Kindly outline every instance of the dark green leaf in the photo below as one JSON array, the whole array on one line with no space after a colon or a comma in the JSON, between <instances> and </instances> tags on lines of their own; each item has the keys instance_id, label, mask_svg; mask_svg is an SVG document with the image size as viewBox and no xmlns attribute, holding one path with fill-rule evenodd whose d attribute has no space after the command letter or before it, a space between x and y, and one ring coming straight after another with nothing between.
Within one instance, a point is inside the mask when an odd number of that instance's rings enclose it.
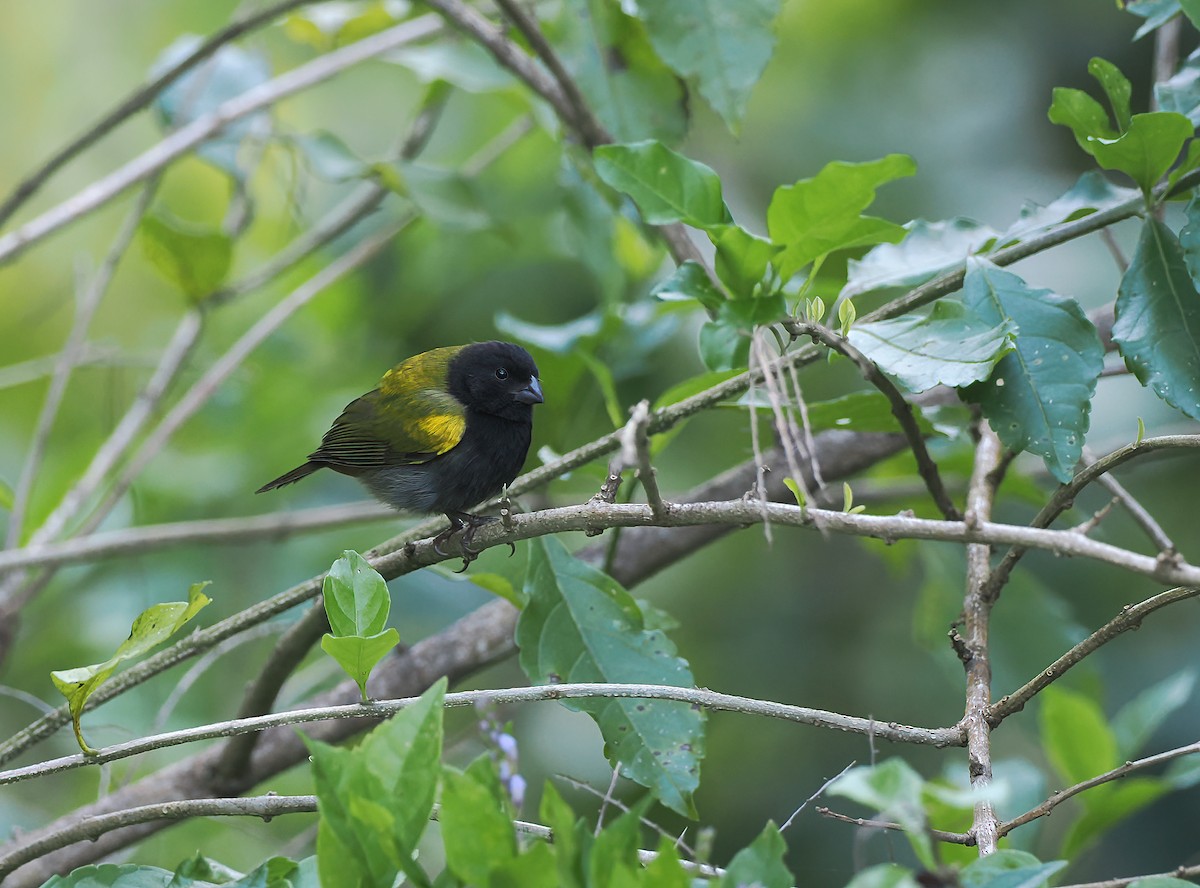
<instances>
[{"instance_id":1,"label":"dark green leaf","mask_svg":"<svg viewBox=\"0 0 1200 888\"><path fill-rule=\"evenodd\" d=\"M1124 132L1130 127L1131 119L1130 101L1132 92L1131 83L1120 70L1110 62L1095 56L1089 62L1088 71L1101 85L1109 101L1119 131Z\"/></svg>"},{"instance_id":2,"label":"dark green leaf","mask_svg":"<svg viewBox=\"0 0 1200 888\"><path fill-rule=\"evenodd\" d=\"M1061 482L1069 479L1079 459L1089 422L1090 401L1103 365L1103 349L1095 329L1075 301L1043 289L1032 289L1020 278L981 259L970 261L963 289L963 301L987 321L998 324L1009 319L1019 328L1015 351L999 360L991 379L967 388L963 394L972 402L979 403L1004 446L1016 451L1026 450L1042 457L1051 473Z\"/></svg>"},{"instance_id":3,"label":"dark green leaf","mask_svg":"<svg viewBox=\"0 0 1200 888\"><path fill-rule=\"evenodd\" d=\"M155 98L152 107L165 128L171 130L178 129L213 111L222 104L268 81L271 75L270 67L264 56L235 44L223 45L210 57L176 79ZM250 136L264 139L271 127L269 112L259 111L228 124L218 133L201 144L196 153L201 157L239 180L245 176L237 157L241 144ZM155 77L193 53L203 39L196 35L184 35L173 42L157 59L151 69L151 76Z\"/></svg>"},{"instance_id":4,"label":"dark green leaf","mask_svg":"<svg viewBox=\"0 0 1200 888\"><path fill-rule=\"evenodd\" d=\"M719 884L719 888L742 888L746 886L757 886L761 888L790 888L795 884L795 880L784 864L783 859L786 852L786 845L778 829L773 822L768 822L765 828L753 842L734 856Z\"/></svg>"},{"instance_id":5,"label":"dark green leaf","mask_svg":"<svg viewBox=\"0 0 1200 888\"><path fill-rule=\"evenodd\" d=\"M1111 727L1116 739L1118 759L1131 760L1168 717L1181 708L1190 699L1196 680L1195 670L1185 669L1141 691L1120 709L1113 718Z\"/></svg>"},{"instance_id":6,"label":"dark green leaf","mask_svg":"<svg viewBox=\"0 0 1200 888\"><path fill-rule=\"evenodd\" d=\"M1200 0L1178 0L1179 5L1185 15L1194 27L1200 29Z\"/></svg>"},{"instance_id":7,"label":"dark green leaf","mask_svg":"<svg viewBox=\"0 0 1200 888\"><path fill-rule=\"evenodd\" d=\"M1103 168L1125 172L1144 190L1148 193L1174 163L1184 144L1194 133L1194 127L1187 117L1171 112L1151 112L1133 116L1128 130L1116 139L1097 137L1089 139L1085 147Z\"/></svg>"},{"instance_id":8,"label":"dark green leaf","mask_svg":"<svg viewBox=\"0 0 1200 888\"><path fill-rule=\"evenodd\" d=\"M769 324L784 318L788 312L781 292L769 295L750 298L738 298L725 301L720 305L717 317L718 322L749 331L758 326Z\"/></svg>"},{"instance_id":9,"label":"dark green leaf","mask_svg":"<svg viewBox=\"0 0 1200 888\"><path fill-rule=\"evenodd\" d=\"M1197 390L1200 368L1200 298L1185 263L1184 249L1171 231L1157 219L1148 218L1144 223L1136 251L1119 287L1112 335L1128 367L1142 384L1150 387L1160 398L1193 418L1200 418L1200 394ZM1182 232L1194 252L1200 229L1192 222Z\"/></svg>"},{"instance_id":10,"label":"dark green leaf","mask_svg":"<svg viewBox=\"0 0 1200 888\"><path fill-rule=\"evenodd\" d=\"M1125 9L1145 20L1134 35L1135 41L1157 29L1177 15L1180 10L1179 0L1129 0L1125 5Z\"/></svg>"},{"instance_id":11,"label":"dark green leaf","mask_svg":"<svg viewBox=\"0 0 1200 888\"><path fill-rule=\"evenodd\" d=\"M977 859L964 868L959 876L963 888L1043 888L1052 875L1067 866L1067 861L1057 861L1042 863L1034 856L1025 852L1008 849L1002 849Z\"/></svg>"},{"instance_id":12,"label":"dark green leaf","mask_svg":"<svg viewBox=\"0 0 1200 888\"><path fill-rule=\"evenodd\" d=\"M645 630L641 613L627 591L607 575L570 555L557 539L550 537L532 541L525 586L529 601L518 622L516 634L522 667L531 680L540 683L579 682L639 682L691 687L694 681L687 663L676 655L674 645L661 632ZM605 739L606 753L627 777L651 789L662 804L690 816L704 742L704 714L685 704L657 700L599 699L572 704L595 717Z\"/></svg>"},{"instance_id":13,"label":"dark green leaf","mask_svg":"<svg viewBox=\"0 0 1200 888\"><path fill-rule=\"evenodd\" d=\"M710 227L709 236L716 249L715 268L717 275L734 296L749 297L753 295L755 288L766 276L768 265L780 251L781 247L755 235L735 224Z\"/></svg>"},{"instance_id":14,"label":"dark green leaf","mask_svg":"<svg viewBox=\"0 0 1200 888\"><path fill-rule=\"evenodd\" d=\"M1042 745L1049 760L1066 784L1078 783L1117 767L1119 762L1115 737L1097 703L1082 695L1053 686L1043 692L1039 720Z\"/></svg>"},{"instance_id":15,"label":"dark green leaf","mask_svg":"<svg viewBox=\"0 0 1200 888\"><path fill-rule=\"evenodd\" d=\"M664 301L694 299L707 309L714 312L726 297L712 282L703 266L691 260L687 260L678 266L671 276L655 285L651 291L652 295Z\"/></svg>"},{"instance_id":16,"label":"dark green leaf","mask_svg":"<svg viewBox=\"0 0 1200 888\"><path fill-rule=\"evenodd\" d=\"M414 858L418 842L427 825L438 784L443 734L442 707L446 684L444 677L424 693L419 700L370 732L356 748L345 749L306 739L311 754L320 820L317 843L322 885L335 884L349 888L373 888L378 885L391 885L399 870L420 887L431 883Z\"/></svg>"},{"instance_id":17,"label":"dark green leaf","mask_svg":"<svg viewBox=\"0 0 1200 888\"><path fill-rule=\"evenodd\" d=\"M701 358L708 369L715 372L747 367L751 337L736 326L725 323L707 322L701 328L699 334L699 349Z\"/></svg>"},{"instance_id":18,"label":"dark green leaf","mask_svg":"<svg viewBox=\"0 0 1200 888\"><path fill-rule=\"evenodd\" d=\"M1071 189L1044 207L1032 203L1023 207L1019 219L999 237L998 244L1006 246L1024 240L1053 228L1059 225L1126 202L1140 194L1136 189L1120 187L1113 184L1098 171L1092 170L1083 174Z\"/></svg>"},{"instance_id":19,"label":"dark green leaf","mask_svg":"<svg viewBox=\"0 0 1200 888\"><path fill-rule=\"evenodd\" d=\"M923 866L932 869L936 864L931 841L927 829L922 801L924 781L905 761L893 757L875 766L861 766L850 769L828 786L827 793L854 800L878 812L884 819L893 820L901 826Z\"/></svg>"},{"instance_id":20,"label":"dark green leaf","mask_svg":"<svg viewBox=\"0 0 1200 888\"><path fill-rule=\"evenodd\" d=\"M541 821L553 829L559 888L584 888L583 864L592 844L592 833L583 820L576 817L574 813L551 783L547 781L544 786L539 812Z\"/></svg>"},{"instance_id":21,"label":"dark green leaf","mask_svg":"<svg viewBox=\"0 0 1200 888\"><path fill-rule=\"evenodd\" d=\"M943 298L928 310L915 312L890 320L858 324L850 330L849 339L852 344L911 392L922 392L939 385L959 387L987 379L997 361L1013 350L1016 327L1009 319L993 326L960 302Z\"/></svg>"},{"instance_id":22,"label":"dark green leaf","mask_svg":"<svg viewBox=\"0 0 1200 888\"><path fill-rule=\"evenodd\" d=\"M232 261L233 243L230 237L218 229L191 224L162 212L155 212L145 216L141 222L138 231L143 250L153 266L166 278L181 289L189 299L196 300L213 292L226 280Z\"/></svg>"},{"instance_id":23,"label":"dark green leaf","mask_svg":"<svg viewBox=\"0 0 1200 888\"><path fill-rule=\"evenodd\" d=\"M593 843L587 862L587 886L603 886L607 888L623 888L639 884L638 876L640 865L636 855L639 845L639 825L652 799L647 797L604 827Z\"/></svg>"},{"instance_id":24,"label":"dark green leaf","mask_svg":"<svg viewBox=\"0 0 1200 888\"><path fill-rule=\"evenodd\" d=\"M556 43L564 60L575 76L581 91L601 122L616 140L628 142L646 138L656 138L668 143L676 143L685 136L688 123L687 96L684 84L656 53L641 21L623 11L621 5L595 0L563 5L561 15L549 24L559 32Z\"/></svg>"},{"instance_id":25,"label":"dark green leaf","mask_svg":"<svg viewBox=\"0 0 1200 888\"><path fill-rule=\"evenodd\" d=\"M1184 156L1169 173L1167 179L1167 190L1172 192L1180 178L1200 167L1200 139L1193 138L1188 144ZM1176 199L1182 195L1174 195Z\"/></svg>"},{"instance_id":26,"label":"dark green leaf","mask_svg":"<svg viewBox=\"0 0 1200 888\"><path fill-rule=\"evenodd\" d=\"M731 218L722 198L720 179L712 169L675 152L658 141L648 140L636 143L601 145L594 152L597 174L610 186L631 196L647 223L657 225L680 221L701 229L730 222Z\"/></svg>"},{"instance_id":27,"label":"dark green leaf","mask_svg":"<svg viewBox=\"0 0 1200 888\"><path fill-rule=\"evenodd\" d=\"M860 215L874 200L876 190L887 182L915 174L917 167L910 156L894 154L875 161L860 163L833 162L826 165L815 177L776 189L767 213L768 229L772 241L786 248L777 261L782 277L786 280L814 260L836 250L885 242L894 243L906 236L902 227L884 220Z\"/></svg>"},{"instance_id":28,"label":"dark green leaf","mask_svg":"<svg viewBox=\"0 0 1200 888\"><path fill-rule=\"evenodd\" d=\"M1200 48L1191 53L1176 73L1166 80L1155 84L1154 89L1155 99L1159 110L1178 113L1187 117L1195 125L1200 125Z\"/></svg>"},{"instance_id":29,"label":"dark green leaf","mask_svg":"<svg viewBox=\"0 0 1200 888\"><path fill-rule=\"evenodd\" d=\"M848 262L849 276L841 295L846 298L889 287L910 287L930 279L944 271L961 264L965 257L978 251L995 241L997 234L994 230L968 219L958 218L931 223L923 220L916 220L904 226L909 232L899 244L882 244L873 248L861 259Z\"/></svg>"},{"instance_id":30,"label":"dark green leaf","mask_svg":"<svg viewBox=\"0 0 1200 888\"><path fill-rule=\"evenodd\" d=\"M744 113L749 95L771 56L775 41L772 25L779 11L780 0L656 0L637 5L637 13L645 23L651 42L661 58L678 74L697 86L700 94L724 120L731 131L736 131Z\"/></svg>"},{"instance_id":31,"label":"dark green leaf","mask_svg":"<svg viewBox=\"0 0 1200 888\"><path fill-rule=\"evenodd\" d=\"M441 825L447 865L457 876L469 884L487 885L490 871L516 858L518 849L514 827L493 762L485 755L465 773L446 766L443 772L443 788L438 820Z\"/></svg>"},{"instance_id":32,"label":"dark green leaf","mask_svg":"<svg viewBox=\"0 0 1200 888\"><path fill-rule=\"evenodd\" d=\"M190 585L187 602L170 602L154 605L146 609L134 620L128 637L118 647L114 655L104 662L87 666L50 672L55 686L68 702L77 741L85 754L93 751L85 742L81 734L80 718L87 701L93 693L123 662L142 656L166 640L212 601L201 591L210 584L206 581Z\"/></svg>"},{"instance_id":33,"label":"dark green leaf","mask_svg":"<svg viewBox=\"0 0 1200 888\"><path fill-rule=\"evenodd\" d=\"M103 864L79 867L66 876L54 875L43 884L42 888L166 888L174 877L169 871L155 867L126 864Z\"/></svg>"}]
</instances>

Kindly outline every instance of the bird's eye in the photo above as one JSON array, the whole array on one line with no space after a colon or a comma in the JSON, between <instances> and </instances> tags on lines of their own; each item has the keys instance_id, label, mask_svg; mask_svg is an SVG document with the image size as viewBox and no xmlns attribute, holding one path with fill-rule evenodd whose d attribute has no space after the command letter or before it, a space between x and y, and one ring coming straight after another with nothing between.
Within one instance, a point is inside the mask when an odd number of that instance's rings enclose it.
<instances>
[{"instance_id":1,"label":"bird's eye","mask_svg":"<svg viewBox=\"0 0 1200 888\"><path fill-rule=\"evenodd\" d=\"M508 370L502 367L496 370L495 373L496 377L501 380L504 380L508 378L509 374Z\"/></svg>"}]
</instances>

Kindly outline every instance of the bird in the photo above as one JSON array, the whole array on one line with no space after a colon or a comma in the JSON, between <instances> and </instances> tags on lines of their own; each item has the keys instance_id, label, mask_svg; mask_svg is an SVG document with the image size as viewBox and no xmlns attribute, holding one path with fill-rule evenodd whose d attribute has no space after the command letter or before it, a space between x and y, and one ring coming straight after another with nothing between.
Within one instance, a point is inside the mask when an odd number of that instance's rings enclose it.
<instances>
[{"instance_id":1,"label":"bird","mask_svg":"<svg viewBox=\"0 0 1200 888\"><path fill-rule=\"evenodd\" d=\"M478 553L470 547L476 528L495 519L466 511L506 489L522 468L532 439L533 406L545 402L535 361L526 349L512 342L488 341L433 349L408 358L385 373L376 388L348 404L304 463L258 488L259 494L292 484L326 467L359 480L375 498L398 510L422 514L445 514L451 526L433 539L434 550L444 557L443 545L459 532L465 569Z\"/></svg>"}]
</instances>

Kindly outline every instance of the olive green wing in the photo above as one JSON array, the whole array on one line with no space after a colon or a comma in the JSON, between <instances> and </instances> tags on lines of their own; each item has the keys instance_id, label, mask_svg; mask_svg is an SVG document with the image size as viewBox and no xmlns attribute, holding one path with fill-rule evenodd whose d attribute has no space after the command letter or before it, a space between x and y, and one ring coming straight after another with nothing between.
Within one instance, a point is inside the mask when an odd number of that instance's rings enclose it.
<instances>
[{"instance_id":1,"label":"olive green wing","mask_svg":"<svg viewBox=\"0 0 1200 888\"><path fill-rule=\"evenodd\" d=\"M321 446L308 458L351 474L371 469L424 463L448 451L459 443L466 429L465 411L460 403L444 389L445 366L456 349L439 349L409 359L386 374L378 388L350 403L322 439Z\"/></svg>"}]
</instances>

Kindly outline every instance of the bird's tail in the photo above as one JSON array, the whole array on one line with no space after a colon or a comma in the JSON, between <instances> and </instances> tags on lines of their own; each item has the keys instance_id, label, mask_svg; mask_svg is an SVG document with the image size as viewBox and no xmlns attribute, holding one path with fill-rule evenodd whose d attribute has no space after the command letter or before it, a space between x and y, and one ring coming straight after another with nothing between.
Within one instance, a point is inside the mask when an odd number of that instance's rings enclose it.
<instances>
[{"instance_id":1,"label":"bird's tail","mask_svg":"<svg viewBox=\"0 0 1200 888\"><path fill-rule=\"evenodd\" d=\"M276 489L296 482L322 468L321 464L309 461L260 487L255 493L261 493Z\"/></svg>"}]
</instances>

